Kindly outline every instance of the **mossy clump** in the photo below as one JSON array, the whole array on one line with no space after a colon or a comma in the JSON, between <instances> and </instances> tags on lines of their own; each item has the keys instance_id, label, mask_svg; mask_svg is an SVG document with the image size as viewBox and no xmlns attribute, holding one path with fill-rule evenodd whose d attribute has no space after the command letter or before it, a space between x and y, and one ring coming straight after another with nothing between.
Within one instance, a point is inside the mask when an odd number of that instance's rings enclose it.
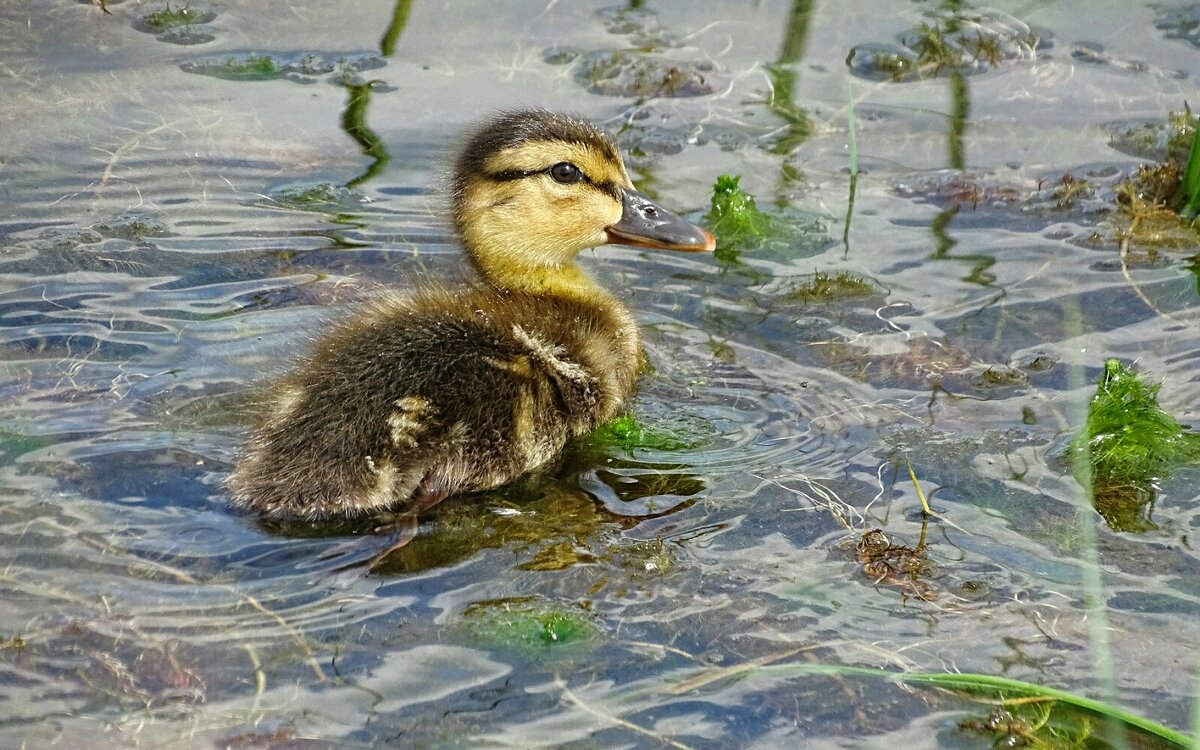
<instances>
[{"instance_id":1,"label":"mossy clump","mask_svg":"<svg viewBox=\"0 0 1200 750\"><path fill-rule=\"evenodd\" d=\"M881 529L873 529L863 533L855 547L854 556L864 574L876 584L899 588L906 595L911 594L922 600L934 601L938 594L925 582L935 571L926 556L927 547L923 542L914 547L893 543Z\"/></svg>"},{"instance_id":2,"label":"mossy clump","mask_svg":"<svg viewBox=\"0 0 1200 750\"><path fill-rule=\"evenodd\" d=\"M269 56L252 54L242 58L227 57L223 71L228 78L246 79L269 78L279 75L280 69L275 59Z\"/></svg>"},{"instance_id":3,"label":"mossy clump","mask_svg":"<svg viewBox=\"0 0 1200 750\"><path fill-rule=\"evenodd\" d=\"M752 195L742 190L739 185L741 177L727 174L718 177L714 186L710 211L705 217L710 228L728 243L736 243L743 239L760 237L771 231L772 218L759 210Z\"/></svg>"},{"instance_id":4,"label":"mossy clump","mask_svg":"<svg viewBox=\"0 0 1200 750\"><path fill-rule=\"evenodd\" d=\"M852 299L861 299L871 297L877 291L871 284L862 278L845 271L840 271L832 275L822 272L815 272L810 282L795 287L785 295L786 299L807 303L826 303Z\"/></svg>"},{"instance_id":5,"label":"mossy clump","mask_svg":"<svg viewBox=\"0 0 1200 750\"><path fill-rule=\"evenodd\" d=\"M474 637L488 645L533 654L542 654L552 649L585 645L600 638L600 631L587 615L573 607L559 606L531 597L489 600L472 604L463 613L468 629Z\"/></svg>"},{"instance_id":6,"label":"mossy clump","mask_svg":"<svg viewBox=\"0 0 1200 750\"><path fill-rule=\"evenodd\" d=\"M1200 435L1186 431L1177 420L1159 406L1157 398L1161 385L1149 385L1129 366L1116 359L1109 359L1090 403L1085 428L1072 440L1071 451L1076 477L1082 483L1090 476L1094 503L1111 527L1121 531L1144 531L1155 527L1144 515L1155 496L1154 483L1165 478L1176 466L1200 460Z\"/></svg>"},{"instance_id":7,"label":"mossy clump","mask_svg":"<svg viewBox=\"0 0 1200 750\"><path fill-rule=\"evenodd\" d=\"M216 13L208 10L193 9L188 5L172 8L169 3L162 9L143 15L134 25L137 29L145 32L159 34L173 29L211 22L216 17Z\"/></svg>"},{"instance_id":8,"label":"mossy clump","mask_svg":"<svg viewBox=\"0 0 1200 750\"><path fill-rule=\"evenodd\" d=\"M1187 159L1196 129L1196 119L1186 102L1182 111L1168 113L1166 120L1146 121L1134 123L1113 123L1110 127L1109 145L1120 152L1148 160L1165 161L1181 164Z\"/></svg>"},{"instance_id":9,"label":"mossy clump","mask_svg":"<svg viewBox=\"0 0 1200 750\"><path fill-rule=\"evenodd\" d=\"M169 237L172 233L168 227L161 221L153 217L131 214L124 214L111 219L93 225L93 229L104 237L139 242L149 238Z\"/></svg>"},{"instance_id":10,"label":"mossy clump","mask_svg":"<svg viewBox=\"0 0 1200 750\"><path fill-rule=\"evenodd\" d=\"M252 53L225 56L219 59L195 60L183 63L180 67L185 72L202 74L227 80L250 81L271 80L286 75L283 66L273 55Z\"/></svg>"},{"instance_id":11,"label":"mossy clump","mask_svg":"<svg viewBox=\"0 0 1200 750\"><path fill-rule=\"evenodd\" d=\"M824 225L815 219L781 218L767 213L759 209L753 196L739 187L740 176L722 175L715 182L709 211L704 218L704 222L717 238L716 258L727 263L736 263L741 253L762 251L779 256L796 257L802 248L809 247L815 250L828 240Z\"/></svg>"}]
</instances>

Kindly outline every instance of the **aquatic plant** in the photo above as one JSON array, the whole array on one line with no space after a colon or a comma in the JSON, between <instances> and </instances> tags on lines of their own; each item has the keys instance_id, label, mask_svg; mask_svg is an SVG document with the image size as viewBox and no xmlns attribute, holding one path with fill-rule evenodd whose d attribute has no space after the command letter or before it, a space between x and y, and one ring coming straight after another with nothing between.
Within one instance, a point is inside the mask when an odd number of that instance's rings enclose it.
<instances>
[{"instance_id":1,"label":"aquatic plant","mask_svg":"<svg viewBox=\"0 0 1200 750\"><path fill-rule=\"evenodd\" d=\"M1200 211L1200 129L1193 128L1193 136L1188 158L1183 173L1179 189L1173 198L1173 202L1179 207L1179 212L1181 217L1188 220L1194 219Z\"/></svg>"},{"instance_id":2,"label":"aquatic plant","mask_svg":"<svg viewBox=\"0 0 1200 750\"><path fill-rule=\"evenodd\" d=\"M754 197L740 188L740 176L721 175L716 180L711 201L711 208L706 218L711 230L720 233L720 237L734 241L746 236L761 236L770 230L770 217L758 210Z\"/></svg>"},{"instance_id":3,"label":"aquatic plant","mask_svg":"<svg viewBox=\"0 0 1200 750\"><path fill-rule=\"evenodd\" d=\"M697 443L678 430L674 430L662 425L648 425L630 413L612 420L600 426L589 436L588 444L593 447L614 447L631 454L635 449L647 449L665 451L675 451L695 447Z\"/></svg>"},{"instance_id":4,"label":"aquatic plant","mask_svg":"<svg viewBox=\"0 0 1200 750\"><path fill-rule=\"evenodd\" d=\"M188 5L173 10L168 2L164 8L147 14L141 17L138 23L139 29L152 33L161 33L171 29L210 22L215 16L215 12L194 10Z\"/></svg>"},{"instance_id":5,"label":"aquatic plant","mask_svg":"<svg viewBox=\"0 0 1200 750\"><path fill-rule=\"evenodd\" d=\"M969 75L990 70L1009 60L1033 58L1041 40L1027 25L1017 19L996 11L949 7L931 13L929 22L922 22L901 37L899 45L872 43L861 44L851 49L845 62L855 75L872 80L900 82L922 80L950 75Z\"/></svg>"},{"instance_id":6,"label":"aquatic plant","mask_svg":"<svg viewBox=\"0 0 1200 750\"><path fill-rule=\"evenodd\" d=\"M914 547L892 542L881 529L871 529L862 534L855 547L854 556L863 574L872 579L875 584L895 587L926 601L934 601L938 595L923 579L929 575L931 567L926 558L926 545L923 540Z\"/></svg>"},{"instance_id":7,"label":"aquatic plant","mask_svg":"<svg viewBox=\"0 0 1200 750\"><path fill-rule=\"evenodd\" d=\"M243 57L228 57L221 68L211 74L221 77L233 79L246 79L251 80L271 78L279 73L279 67L274 58L267 55L250 54Z\"/></svg>"},{"instance_id":8,"label":"aquatic plant","mask_svg":"<svg viewBox=\"0 0 1200 750\"><path fill-rule=\"evenodd\" d=\"M1060 710L1056 712L1055 702L1040 702L1031 704L1013 704L1010 709L1003 706L996 706L982 719L972 716L960 721L957 726L964 731L990 735L993 741L993 747L1025 747L1049 750L1070 750L1087 747L1093 731L1090 719L1085 715L1076 716L1074 712Z\"/></svg>"},{"instance_id":9,"label":"aquatic plant","mask_svg":"<svg viewBox=\"0 0 1200 750\"><path fill-rule=\"evenodd\" d=\"M1143 514L1155 497L1154 483L1168 476L1172 469L1182 464L1200 460L1200 434L1187 432L1174 418L1160 407L1157 400L1161 385L1150 385L1129 366L1116 359L1109 359L1099 380L1096 393L1090 402L1085 427L1072 441L1071 448L1076 478L1085 486L1090 483L1094 505L1115 531L1144 531L1155 527Z\"/></svg>"},{"instance_id":10,"label":"aquatic plant","mask_svg":"<svg viewBox=\"0 0 1200 750\"><path fill-rule=\"evenodd\" d=\"M1161 128L1147 128L1130 130L1118 135L1125 150L1146 148L1144 140L1159 132L1157 152L1163 154L1161 162L1140 165L1132 175L1118 184L1115 190L1115 202L1119 210L1117 217L1129 225L1117 229L1124 259L1132 242L1148 248L1152 254L1157 248L1176 249L1193 248L1200 240L1193 222L1200 210L1200 140L1196 119L1185 105L1183 113L1169 113L1166 124L1167 136L1165 146L1161 145Z\"/></svg>"},{"instance_id":11,"label":"aquatic plant","mask_svg":"<svg viewBox=\"0 0 1200 750\"><path fill-rule=\"evenodd\" d=\"M256 81L281 79L303 84L310 84L327 75L336 83L344 80L357 84L353 75L385 66L387 60L375 54L355 54L351 55L317 52L262 53L255 51L248 51L207 56L186 61L180 64L180 69L186 72L229 80Z\"/></svg>"},{"instance_id":12,"label":"aquatic plant","mask_svg":"<svg viewBox=\"0 0 1200 750\"><path fill-rule=\"evenodd\" d=\"M708 668L665 689L666 694L678 696L700 689L719 680L737 679L756 673L785 678L832 675L842 678L874 678L911 687L921 685L994 699L1008 715L1000 714L979 723L1000 731L999 741L1011 735L1018 735L1017 740L994 746L1056 748L1077 746L1152 747L1195 749L1194 740L1184 733L1125 710L1113 704L1030 682L988 674L949 672L896 672L873 668L817 663L805 660L783 661L797 652L791 649L773 657L760 657L742 664ZM1024 733L1016 722L1032 710L1033 723L1023 719L1030 733ZM974 721L969 716L965 721L970 729ZM1101 744L1085 743L1089 737ZM1054 730L1038 734L1045 727ZM1037 738L1034 744L1022 741ZM1050 712L1043 721L1043 711ZM1063 744L1077 740L1077 744Z\"/></svg>"},{"instance_id":13,"label":"aquatic plant","mask_svg":"<svg viewBox=\"0 0 1200 750\"><path fill-rule=\"evenodd\" d=\"M821 302L834 302L842 300L867 298L874 294L876 290L871 284L861 277L842 270L832 275L819 271L814 273L811 281L795 287L784 296L788 299L806 303Z\"/></svg>"},{"instance_id":14,"label":"aquatic plant","mask_svg":"<svg viewBox=\"0 0 1200 750\"><path fill-rule=\"evenodd\" d=\"M710 228L717 239L716 257L726 263L738 263L741 252L792 259L817 252L830 241L824 223L817 217L804 215L785 206L779 213L768 213L759 209L753 196L740 187L740 176L728 175L719 176L714 185L709 211L701 221Z\"/></svg>"},{"instance_id":15,"label":"aquatic plant","mask_svg":"<svg viewBox=\"0 0 1200 750\"><path fill-rule=\"evenodd\" d=\"M488 600L471 604L462 614L473 637L488 645L523 652L530 655L544 654L549 649L583 645L599 638L600 632L586 615L572 607L560 606L530 597Z\"/></svg>"},{"instance_id":16,"label":"aquatic plant","mask_svg":"<svg viewBox=\"0 0 1200 750\"><path fill-rule=\"evenodd\" d=\"M716 237L718 243L716 255L720 260L737 261L738 247L762 238L772 230L771 218L759 210L752 195L742 190L739 185L740 176L722 175L717 178L713 191L710 210L705 217L705 221Z\"/></svg>"}]
</instances>

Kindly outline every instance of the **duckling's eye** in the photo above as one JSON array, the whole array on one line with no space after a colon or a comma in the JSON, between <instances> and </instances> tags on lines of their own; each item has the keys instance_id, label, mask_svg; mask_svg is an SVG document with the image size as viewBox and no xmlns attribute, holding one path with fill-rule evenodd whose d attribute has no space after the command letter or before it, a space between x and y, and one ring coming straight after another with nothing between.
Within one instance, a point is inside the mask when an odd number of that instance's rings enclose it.
<instances>
[{"instance_id":1,"label":"duckling's eye","mask_svg":"<svg viewBox=\"0 0 1200 750\"><path fill-rule=\"evenodd\" d=\"M549 172L553 179L560 183L569 184L579 181L582 177L582 172L577 166L569 162L561 162L554 165L550 168Z\"/></svg>"}]
</instances>

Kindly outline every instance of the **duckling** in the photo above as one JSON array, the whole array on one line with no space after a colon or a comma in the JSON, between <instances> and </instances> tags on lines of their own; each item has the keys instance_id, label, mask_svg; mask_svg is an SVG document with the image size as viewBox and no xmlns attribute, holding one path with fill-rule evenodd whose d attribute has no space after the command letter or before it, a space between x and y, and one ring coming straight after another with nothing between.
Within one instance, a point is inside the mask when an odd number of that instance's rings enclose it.
<instances>
[{"instance_id":1,"label":"duckling","mask_svg":"<svg viewBox=\"0 0 1200 750\"><path fill-rule=\"evenodd\" d=\"M437 287L380 297L325 335L295 371L275 383L273 397L228 482L233 504L272 517L310 520L404 510L411 518L452 494L492 489L553 462L569 439L583 434L616 415L633 388L640 348L637 325L630 311L614 296L591 280L574 262L579 251L608 243L687 251L713 251L714 236L664 209L634 188L615 144L594 125L543 109L500 112L469 136L456 162L451 183L454 227L478 280L459 288Z\"/></svg>"}]
</instances>

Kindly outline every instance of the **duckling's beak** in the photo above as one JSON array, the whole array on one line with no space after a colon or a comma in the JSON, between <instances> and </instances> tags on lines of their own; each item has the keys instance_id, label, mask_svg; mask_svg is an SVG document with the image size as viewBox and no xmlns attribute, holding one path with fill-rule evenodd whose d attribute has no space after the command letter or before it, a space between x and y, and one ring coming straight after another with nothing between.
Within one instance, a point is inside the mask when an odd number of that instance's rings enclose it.
<instances>
[{"instance_id":1,"label":"duckling's beak","mask_svg":"<svg viewBox=\"0 0 1200 750\"><path fill-rule=\"evenodd\" d=\"M694 225L660 206L641 192L628 188L623 190L622 206L623 212L620 220L606 229L609 241L615 243L643 247L681 251L710 252L715 249L716 241L712 234L704 229Z\"/></svg>"}]
</instances>

